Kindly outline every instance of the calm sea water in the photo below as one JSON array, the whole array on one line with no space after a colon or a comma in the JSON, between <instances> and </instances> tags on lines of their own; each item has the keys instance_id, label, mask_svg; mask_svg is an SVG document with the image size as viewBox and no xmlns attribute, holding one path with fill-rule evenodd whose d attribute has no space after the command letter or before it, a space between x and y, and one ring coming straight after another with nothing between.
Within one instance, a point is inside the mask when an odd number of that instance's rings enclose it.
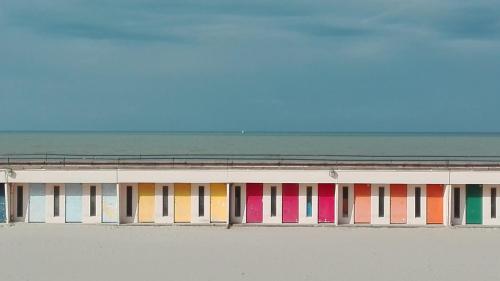
<instances>
[{"instance_id":1,"label":"calm sea water","mask_svg":"<svg viewBox=\"0 0 500 281\"><path fill-rule=\"evenodd\" d=\"M500 156L500 134L349 134L319 133L309 134L289 133L285 134L259 133L153 133L114 132L0 132L0 155L17 154L73 154L96 155L158 155L181 154L238 154L317 155L407 156Z\"/></svg>"}]
</instances>

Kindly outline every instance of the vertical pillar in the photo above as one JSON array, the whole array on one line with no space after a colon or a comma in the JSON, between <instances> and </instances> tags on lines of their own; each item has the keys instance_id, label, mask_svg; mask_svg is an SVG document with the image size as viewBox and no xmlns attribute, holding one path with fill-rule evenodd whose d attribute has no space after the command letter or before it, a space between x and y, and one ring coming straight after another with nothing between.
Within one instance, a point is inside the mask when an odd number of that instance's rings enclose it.
<instances>
[{"instance_id":1,"label":"vertical pillar","mask_svg":"<svg viewBox=\"0 0 500 281\"><path fill-rule=\"evenodd\" d=\"M226 203L227 211L226 228L229 229L230 225L230 220L231 214L230 216L231 208L230 202L231 198L231 188L232 184L228 183L226 185Z\"/></svg>"},{"instance_id":2,"label":"vertical pillar","mask_svg":"<svg viewBox=\"0 0 500 281\"><path fill-rule=\"evenodd\" d=\"M121 200L120 184L118 183L116 183L117 195L116 201L117 215L117 220L116 224L119 225L121 224L121 208L120 204Z\"/></svg>"},{"instance_id":3,"label":"vertical pillar","mask_svg":"<svg viewBox=\"0 0 500 281\"><path fill-rule=\"evenodd\" d=\"M10 221L10 192L9 175L7 170L4 170L4 176L5 180L4 189L5 211L5 223L10 223L11 219Z\"/></svg>"},{"instance_id":4,"label":"vertical pillar","mask_svg":"<svg viewBox=\"0 0 500 281\"><path fill-rule=\"evenodd\" d=\"M445 185L444 195L443 202L444 202L443 207L444 214L443 215L443 222L444 226L450 226L451 224L451 195L452 187L450 184L446 184L448 185Z\"/></svg>"},{"instance_id":5,"label":"vertical pillar","mask_svg":"<svg viewBox=\"0 0 500 281\"><path fill-rule=\"evenodd\" d=\"M339 184L335 183L334 182L335 188L334 198L335 204L334 202L335 206L334 223L335 226L338 226L339 224L339 215L340 217L339 210L340 210L339 207Z\"/></svg>"}]
</instances>

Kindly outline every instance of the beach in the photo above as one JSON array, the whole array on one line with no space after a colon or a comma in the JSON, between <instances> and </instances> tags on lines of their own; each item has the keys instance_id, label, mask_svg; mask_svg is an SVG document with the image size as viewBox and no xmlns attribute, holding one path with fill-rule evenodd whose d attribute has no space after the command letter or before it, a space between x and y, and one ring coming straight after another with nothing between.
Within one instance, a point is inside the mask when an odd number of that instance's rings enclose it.
<instances>
[{"instance_id":1,"label":"beach","mask_svg":"<svg viewBox=\"0 0 500 281\"><path fill-rule=\"evenodd\" d=\"M349 227L233 227L229 229L218 226L141 226L30 224L17 224L0 226L0 244L3 254L0 259L0 280L124 280L319 280L494 280L500 276L499 258L500 238L500 228L381 228Z\"/></svg>"}]
</instances>

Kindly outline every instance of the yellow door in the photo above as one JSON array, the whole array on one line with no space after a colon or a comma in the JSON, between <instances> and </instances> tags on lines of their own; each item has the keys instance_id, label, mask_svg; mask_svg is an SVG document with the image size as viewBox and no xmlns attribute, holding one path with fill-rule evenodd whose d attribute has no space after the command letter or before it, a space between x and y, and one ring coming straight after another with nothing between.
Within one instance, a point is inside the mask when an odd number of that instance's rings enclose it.
<instances>
[{"instance_id":1,"label":"yellow door","mask_svg":"<svg viewBox=\"0 0 500 281\"><path fill-rule=\"evenodd\" d=\"M175 183L174 186L174 222L191 222L191 184L181 183Z\"/></svg>"},{"instance_id":2,"label":"yellow door","mask_svg":"<svg viewBox=\"0 0 500 281\"><path fill-rule=\"evenodd\" d=\"M155 203L154 205L155 197L155 185L148 183L141 183L138 185L139 197L139 223L150 223L154 222L154 211Z\"/></svg>"},{"instance_id":3,"label":"yellow door","mask_svg":"<svg viewBox=\"0 0 500 281\"><path fill-rule=\"evenodd\" d=\"M211 216L211 222L226 222L228 213L227 208L227 203L226 199L227 195L226 190L226 184L214 183L210 185L210 190L211 196L210 200Z\"/></svg>"}]
</instances>

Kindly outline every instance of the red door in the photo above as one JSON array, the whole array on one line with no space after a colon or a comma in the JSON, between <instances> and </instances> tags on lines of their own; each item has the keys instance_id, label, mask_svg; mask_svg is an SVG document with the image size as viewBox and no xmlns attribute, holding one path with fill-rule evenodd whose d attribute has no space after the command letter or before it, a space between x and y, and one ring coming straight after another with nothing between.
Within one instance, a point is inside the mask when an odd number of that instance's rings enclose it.
<instances>
[{"instance_id":1,"label":"red door","mask_svg":"<svg viewBox=\"0 0 500 281\"><path fill-rule=\"evenodd\" d=\"M318 223L333 223L335 219L335 184L318 184Z\"/></svg>"},{"instance_id":2,"label":"red door","mask_svg":"<svg viewBox=\"0 0 500 281\"><path fill-rule=\"evenodd\" d=\"M403 224L407 223L407 185L401 184L390 184L390 220L391 224Z\"/></svg>"},{"instance_id":3,"label":"red door","mask_svg":"<svg viewBox=\"0 0 500 281\"><path fill-rule=\"evenodd\" d=\"M247 199L246 200L247 216L247 220L246 218L247 223L262 223L263 215L263 203L262 199L263 193L263 184L259 183L247 183L246 186Z\"/></svg>"},{"instance_id":4,"label":"red door","mask_svg":"<svg viewBox=\"0 0 500 281\"><path fill-rule=\"evenodd\" d=\"M299 208L298 210L299 202L299 184L289 183L283 183L282 186L282 219L283 223L297 223L299 219Z\"/></svg>"}]
</instances>

